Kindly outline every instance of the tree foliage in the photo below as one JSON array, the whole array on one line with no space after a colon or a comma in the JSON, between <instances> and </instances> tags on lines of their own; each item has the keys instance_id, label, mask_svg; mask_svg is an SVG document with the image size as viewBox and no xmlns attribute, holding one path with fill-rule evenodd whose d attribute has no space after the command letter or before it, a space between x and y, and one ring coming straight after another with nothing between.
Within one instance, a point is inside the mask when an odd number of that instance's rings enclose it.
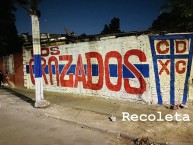
<instances>
[{"instance_id":1,"label":"tree foliage","mask_svg":"<svg viewBox=\"0 0 193 145\"><path fill-rule=\"evenodd\" d=\"M20 4L21 6L29 12L30 12L29 9L36 10L38 6L38 5L41 0L0 0L0 56L8 55L9 54L22 50L23 40L21 37L18 37L15 23L16 21L14 13L16 10L16 8L14 7L16 3ZM39 12L38 10L37 12Z\"/></svg>"},{"instance_id":2,"label":"tree foliage","mask_svg":"<svg viewBox=\"0 0 193 145\"><path fill-rule=\"evenodd\" d=\"M14 6L14 0L0 0L0 54L1 56L16 52L17 51L21 50L22 46L22 42L21 39L18 38L17 31L15 24L15 18L14 11L16 11L16 9Z\"/></svg>"},{"instance_id":3,"label":"tree foliage","mask_svg":"<svg viewBox=\"0 0 193 145\"><path fill-rule=\"evenodd\" d=\"M177 32L192 32L193 30L193 0L168 0L166 4L163 6L162 7L162 11L166 11L162 13L161 13L156 20L154 20L150 29L151 30L171 30Z\"/></svg>"},{"instance_id":4,"label":"tree foliage","mask_svg":"<svg viewBox=\"0 0 193 145\"><path fill-rule=\"evenodd\" d=\"M29 5L31 9L36 10L39 4L42 0L16 0L19 4L27 6Z\"/></svg>"},{"instance_id":5,"label":"tree foliage","mask_svg":"<svg viewBox=\"0 0 193 145\"><path fill-rule=\"evenodd\" d=\"M105 24L104 28L101 32L101 34L107 34L120 33L121 32L120 27L120 19L115 17L111 20L111 23L109 25Z\"/></svg>"}]
</instances>

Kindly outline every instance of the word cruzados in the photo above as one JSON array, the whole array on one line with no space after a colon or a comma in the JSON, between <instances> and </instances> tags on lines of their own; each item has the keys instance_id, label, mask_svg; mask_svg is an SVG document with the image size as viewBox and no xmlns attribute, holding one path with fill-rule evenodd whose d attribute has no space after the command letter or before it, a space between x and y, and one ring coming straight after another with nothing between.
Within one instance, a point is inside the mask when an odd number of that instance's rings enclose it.
<instances>
[{"instance_id":1,"label":"word cruzados","mask_svg":"<svg viewBox=\"0 0 193 145\"><path fill-rule=\"evenodd\" d=\"M190 121L190 118L188 114L179 114L177 111L174 115L170 114L163 115L162 112L158 111L156 115L154 114L139 114L141 115L134 114L130 114L127 112L122 112L122 121L134 121L132 122L141 121L143 122L148 121L152 121L150 122L157 121L165 121L169 122L174 121L179 121L177 122L182 121Z\"/></svg>"},{"instance_id":2,"label":"word cruzados","mask_svg":"<svg viewBox=\"0 0 193 145\"><path fill-rule=\"evenodd\" d=\"M148 77L148 74L143 75L144 70L149 73L148 67L150 67L146 64L147 58L144 52L140 50L136 49L128 50L123 57L119 52L115 51L110 51L103 57L100 53L96 52L88 52L84 54L78 54L78 57L74 57L73 55L60 54L59 48L57 47L46 48L42 48L41 60L42 62L42 73L44 80L45 84L53 85L53 78L56 78L57 86L75 88L77 88L80 81L83 85L83 89L100 90L106 83L107 88L112 91L120 91L122 86L123 85L126 92L130 94L143 94L146 90L146 84L145 77ZM34 74L34 59L32 58L29 62L29 70L31 81L35 85ZM133 78L136 78L139 82L139 86L135 87L130 84L131 83L127 72L128 70L131 72L128 74L134 74ZM136 65L130 62L129 58L134 56L138 57L139 61ZM116 72L113 77L117 79L116 83L113 83L111 79L112 71L112 65L114 69L113 73ZM114 59L116 64L110 64L111 59ZM97 82L93 82L93 77L97 77ZM93 60L98 63L93 63ZM43 58L47 56L47 59ZM54 73L56 77L53 76ZM48 70L47 72L44 70Z\"/></svg>"}]
</instances>

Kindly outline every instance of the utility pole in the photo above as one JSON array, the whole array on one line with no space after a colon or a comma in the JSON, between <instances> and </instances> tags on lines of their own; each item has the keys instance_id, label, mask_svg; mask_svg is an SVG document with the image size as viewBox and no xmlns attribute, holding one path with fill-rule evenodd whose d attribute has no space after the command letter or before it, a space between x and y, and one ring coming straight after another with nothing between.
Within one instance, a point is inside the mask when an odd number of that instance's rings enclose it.
<instances>
[{"instance_id":1,"label":"utility pole","mask_svg":"<svg viewBox=\"0 0 193 145\"><path fill-rule=\"evenodd\" d=\"M34 66L35 84L35 91L36 101L34 107L41 108L41 107L45 107L51 104L49 102L45 100L44 101L43 87L42 72L41 57L41 53L40 36L39 21L40 11L32 9L30 9L30 12L32 24L32 32L33 44L33 48Z\"/></svg>"},{"instance_id":2,"label":"utility pole","mask_svg":"<svg viewBox=\"0 0 193 145\"><path fill-rule=\"evenodd\" d=\"M40 11L36 9L38 4L41 0L30 0L32 1L24 0L16 0L21 7L27 11L27 13L29 13L31 17L32 27L33 48L34 66L34 70L33 70L35 77L35 102L34 107L39 108L46 107L50 105L50 102L49 102L44 99L43 88L42 72L41 57L41 53L40 36L39 19L40 15ZM31 9L28 8L23 5L29 5L27 4L31 4Z\"/></svg>"}]
</instances>

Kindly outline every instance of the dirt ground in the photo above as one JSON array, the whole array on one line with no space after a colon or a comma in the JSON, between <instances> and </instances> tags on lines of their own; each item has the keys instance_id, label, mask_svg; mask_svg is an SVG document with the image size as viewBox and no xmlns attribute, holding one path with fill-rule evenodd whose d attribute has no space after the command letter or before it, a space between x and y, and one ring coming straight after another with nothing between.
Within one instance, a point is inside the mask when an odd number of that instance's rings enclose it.
<instances>
[{"instance_id":1,"label":"dirt ground","mask_svg":"<svg viewBox=\"0 0 193 145\"><path fill-rule=\"evenodd\" d=\"M54 118L48 117L43 114L39 114L35 112L24 109L25 106L29 104L25 103L21 105L21 100L17 98L10 98L6 96L0 96L0 136L0 144L3 145L100 145L98 144L107 145L128 145L128 142L126 140L119 138L107 133L103 133L95 130L91 130L75 124Z\"/></svg>"},{"instance_id":2,"label":"dirt ground","mask_svg":"<svg viewBox=\"0 0 193 145\"><path fill-rule=\"evenodd\" d=\"M153 144L153 142L158 144L185 145L193 145L193 103L189 102L185 108L181 109L180 108L173 110L168 108L168 106L162 105L152 105L133 103L122 101L106 99L95 97L82 96L78 96L73 94L65 94L49 92L44 92L44 95L47 100L53 103L67 107L73 107L71 108L77 107L76 108L102 114L104 115L108 115L113 113L117 118L116 123L120 125L122 132L129 134L134 137L138 138L134 140L133 144L148 144ZM176 113L181 115L181 117L186 114L189 118L189 121L179 121L174 118L172 121L125 121L123 123L122 118L123 120L122 112L128 112L132 114L138 114L136 115L145 114L149 115L154 114L158 119L160 114L156 112L161 112L162 116L164 117L168 114L175 116ZM34 90L19 89L17 87L15 91L20 93L33 99L34 99ZM186 120L188 119L186 115Z\"/></svg>"}]
</instances>

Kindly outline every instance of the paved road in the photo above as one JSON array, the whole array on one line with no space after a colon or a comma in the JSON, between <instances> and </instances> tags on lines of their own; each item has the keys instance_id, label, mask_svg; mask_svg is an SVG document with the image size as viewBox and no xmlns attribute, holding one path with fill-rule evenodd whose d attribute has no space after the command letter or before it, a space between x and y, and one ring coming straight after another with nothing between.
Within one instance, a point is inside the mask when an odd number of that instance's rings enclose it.
<instances>
[{"instance_id":1,"label":"paved road","mask_svg":"<svg viewBox=\"0 0 193 145\"><path fill-rule=\"evenodd\" d=\"M4 92L0 92L0 145L120 145L128 144L128 142L124 140L119 139L114 136L94 130L89 129L73 123L67 122L53 118L47 116L42 114L36 113L35 109L26 102L21 100L21 99L13 96L9 96L9 93ZM22 108L24 106L28 107L28 109Z\"/></svg>"}]
</instances>

